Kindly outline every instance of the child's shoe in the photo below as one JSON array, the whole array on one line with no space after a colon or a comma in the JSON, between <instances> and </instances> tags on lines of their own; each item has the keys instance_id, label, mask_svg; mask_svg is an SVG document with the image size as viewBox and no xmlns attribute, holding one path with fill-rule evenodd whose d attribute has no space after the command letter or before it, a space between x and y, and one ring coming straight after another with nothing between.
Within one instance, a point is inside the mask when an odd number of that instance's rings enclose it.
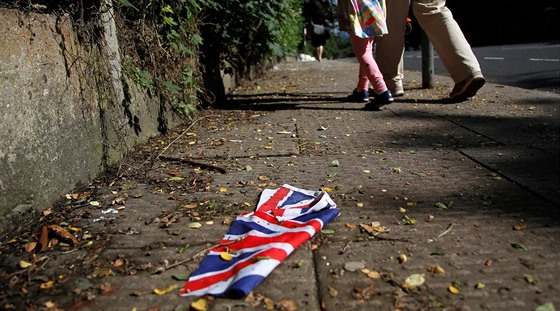
<instances>
[{"instance_id":1,"label":"child's shoe","mask_svg":"<svg viewBox=\"0 0 560 311\"><path fill-rule=\"evenodd\" d=\"M373 111L379 110L382 106L390 104L394 102L394 98L389 90L386 90L386 91L380 94L376 94L373 99L366 104L364 108L366 110L375 110Z\"/></svg>"},{"instance_id":2,"label":"child's shoe","mask_svg":"<svg viewBox=\"0 0 560 311\"><path fill-rule=\"evenodd\" d=\"M352 102L368 102L369 100L369 95L368 90L363 90L359 91L356 89L354 89L352 93L352 94L347 97L347 101Z\"/></svg>"}]
</instances>

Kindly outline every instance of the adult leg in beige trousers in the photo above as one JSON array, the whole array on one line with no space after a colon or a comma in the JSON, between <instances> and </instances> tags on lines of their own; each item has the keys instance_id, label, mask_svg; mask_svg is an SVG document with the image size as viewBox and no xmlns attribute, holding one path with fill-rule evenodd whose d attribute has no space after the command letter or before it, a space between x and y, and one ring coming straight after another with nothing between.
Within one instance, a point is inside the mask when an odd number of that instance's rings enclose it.
<instances>
[{"instance_id":1,"label":"adult leg in beige trousers","mask_svg":"<svg viewBox=\"0 0 560 311\"><path fill-rule=\"evenodd\" d=\"M403 70L404 36L407 15L411 1L414 15L432 43L436 52L455 83L454 87L450 94L450 98L465 99L473 96L485 83L478 61L459 26L453 17L451 11L445 6L446 0L387 0L387 21L389 33L377 39L376 50L376 60L385 79L388 87L392 92L394 96L404 94L402 86Z\"/></svg>"}]
</instances>

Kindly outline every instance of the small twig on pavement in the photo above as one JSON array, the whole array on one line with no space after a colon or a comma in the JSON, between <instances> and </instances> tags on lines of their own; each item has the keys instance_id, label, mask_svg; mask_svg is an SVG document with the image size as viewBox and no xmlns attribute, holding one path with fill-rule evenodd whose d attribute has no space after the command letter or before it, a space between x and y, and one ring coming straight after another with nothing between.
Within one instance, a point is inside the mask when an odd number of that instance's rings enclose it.
<instances>
[{"instance_id":1,"label":"small twig on pavement","mask_svg":"<svg viewBox=\"0 0 560 311\"><path fill-rule=\"evenodd\" d=\"M227 172L227 169L223 167L211 164L205 163L190 159L181 158L166 156L159 156L160 159L164 160L173 161L177 161L197 166L205 167L207 168L216 170L220 172L225 173Z\"/></svg>"},{"instance_id":2,"label":"small twig on pavement","mask_svg":"<svg viewBox=\"0 0 560 311\"><path fill-rule=\"evenodd\" d=\"M204 249L200 251L192 256L188 258L167 266L163 266L156 269L152 274L158 274L170 269L174 268L192 260L196 259L196 258L206 254L208 252L214 248L222 246L225 246L233 244L241 240L242 239L236 239L238 240L231 241L227 243L219 243L212 246Z\"/></svg>"},{"instance_id":3,"label":"small twig on pavement","mask_svg":"<svg viewBox=\"0 0 560 311\"><path fill-rule=\"evenodd\" d=\"M152 161L152 165L154 164L156 160L162 156L173 144L183 136L199 121L205 118L213 117L218 115L207 115L209 116L204 116L195 120L177 137L164 148ZM139 169L148 162L150 161L150 158L148 158L136 169Z\"/></svg>"},{"instance_id":4,"label":"small twig on pavement","mask_svg":"<svg viewBox=\"0 0 560 311\"><path fill-rule=\"evenodd\" d=\"M453 224L452 222L451 224L449 224L446 230L439 235L437 236L440 237L441 237L448 233L452 230Z\"/></svg>"},{"instance_id":5,"label":"small twig on pavement","mask_svg":"<svg viewBox=\"0 0 560 311\"><path fill-rule=\"evenodd\" d=\"M394 238L390 238L382 237L378 235L373 235L375 236L371 236L367 238L370 239L381 241L388 241L405 242L411 242L407 239Z\"/></svg>"}]
</instances>

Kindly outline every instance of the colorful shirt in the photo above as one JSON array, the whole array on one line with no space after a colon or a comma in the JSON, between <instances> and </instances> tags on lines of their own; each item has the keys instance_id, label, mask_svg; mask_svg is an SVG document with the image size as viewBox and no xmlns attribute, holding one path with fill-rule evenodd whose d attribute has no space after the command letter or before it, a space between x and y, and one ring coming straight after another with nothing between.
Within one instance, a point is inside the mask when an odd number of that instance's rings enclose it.
<instances>
[{"instance_id":1,"label":"colorful shirt","mask_svg":"<svg viewBox=\"0 0 560 311\"><path fill-rule=\"evenodd\" d=\"M338 15L340 27L340 30L348 32L350 35L354 35L363 38L381 36L388 33L386 21L386 11L385 0L338 0Z\"/></svg>"}]
</instances>

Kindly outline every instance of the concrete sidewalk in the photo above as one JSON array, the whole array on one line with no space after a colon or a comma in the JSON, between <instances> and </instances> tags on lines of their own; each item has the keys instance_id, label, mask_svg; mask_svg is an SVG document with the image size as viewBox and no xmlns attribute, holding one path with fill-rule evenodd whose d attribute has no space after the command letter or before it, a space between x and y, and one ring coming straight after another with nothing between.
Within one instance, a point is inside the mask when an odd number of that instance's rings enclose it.
<instances>
[{"instance_id":1,"label":"concrete sidewalk","mask_svg":"<svg viewBox=\"0 0 560 311\"><path fill-rule=\"evenodd\" d=\"M532 310L549 302L560 308L560 197L559 162L560 96L488 83L474 99L453 105L444 100L453 84L448 77L435 77L436 89L420 90L420 73L406 72L405 96L378 112L361 110L364 105L342 100L354 89L358 65L347 60L280 64L263 77L234 92L226 108L200 111L192 125L176 130L164 137L157 137L126 159L121 166L53 207L53 213L43 217L35 224L23 224L19 236L2 240L2 309L45 308L47 302L66 310L185 310L196 298L179 298L176 288L163 296L153 293L172 285L184 286L184 278L197 268L204 250L218 242L238 213L253 210L261 190L287 184L310 190L327 189L342 214L326 226L326 230L296 250L244 300L210 299L210 310L290 309L307 310ZM56 224L76 231L80 247L53 246L34 257L20 247L39 238L41 224ZM424 283L413 290L403 285L410 275L423 275ZM359 228L373 224L386 230L374 237ZM19 266L20 259L36 265L24 269ZM190 162L175 162L172 158L187 158Z\"/></svg>"}]
</instances>

